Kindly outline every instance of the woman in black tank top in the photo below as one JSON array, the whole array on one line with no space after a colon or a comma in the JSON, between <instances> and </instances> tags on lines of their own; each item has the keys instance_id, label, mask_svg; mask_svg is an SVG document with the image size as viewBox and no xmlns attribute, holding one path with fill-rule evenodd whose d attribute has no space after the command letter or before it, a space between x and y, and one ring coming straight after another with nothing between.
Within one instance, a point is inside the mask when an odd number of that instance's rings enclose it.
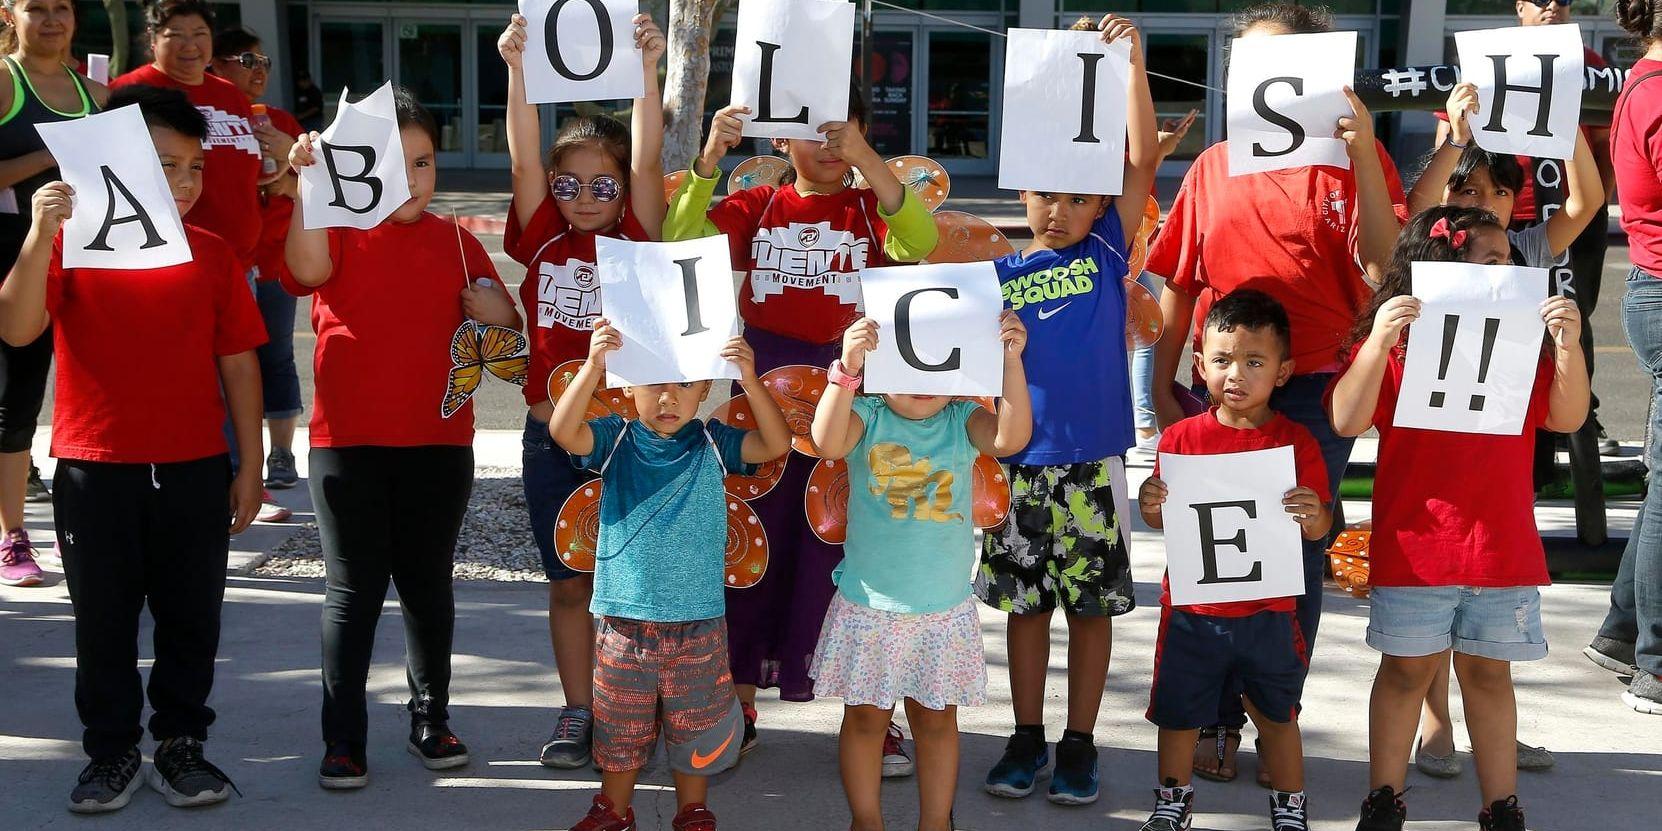
<instances>
[{"instance_id":1,"label":"woman in black tank top","mask_svg":"<svg viewBox=\"0 0 1662 831\"><path fill-rule=\"evenodd\" d=\"M30 227L30 204L36 189L57 177L57 167L35 128L37 124L80 118L96 111L107 97L107 89L80 76L62 63L75 32L75 12L73 0L0 0L0 115L0 280L11 270ZM35 585L42 579L24 525L24 502L31 473L30 450L42 404L52 353L50 330L28 346L16 348L0 343L0 585Z\"/></svg>"}]
</instances>

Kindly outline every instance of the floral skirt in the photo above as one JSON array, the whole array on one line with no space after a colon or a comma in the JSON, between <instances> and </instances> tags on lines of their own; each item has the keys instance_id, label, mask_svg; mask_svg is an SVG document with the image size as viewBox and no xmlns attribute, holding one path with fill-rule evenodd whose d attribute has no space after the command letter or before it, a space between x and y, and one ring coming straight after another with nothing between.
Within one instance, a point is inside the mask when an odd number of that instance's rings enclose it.
<instances>
[{"instance_id":1,"label":"floral skirt","mask_svg":"<svg viewBox=\"0 0 1662 831\"><path fill-rule=\"evenodd\" d=\"M842 698L846 704L891 708L907 697L930 709L939 710L951 705L977 706L986 703L987 676L976 601L972 596L948 611L920 614L883 611L856 604L838 593L830 603L810 670L817 694Z\"/></svg>"}]
</instances>

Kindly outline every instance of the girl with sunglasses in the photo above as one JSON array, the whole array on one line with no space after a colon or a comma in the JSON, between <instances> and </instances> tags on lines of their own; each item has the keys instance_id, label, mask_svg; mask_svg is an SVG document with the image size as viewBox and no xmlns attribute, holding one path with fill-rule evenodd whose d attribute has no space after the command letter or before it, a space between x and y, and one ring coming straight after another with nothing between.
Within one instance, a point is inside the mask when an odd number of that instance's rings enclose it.
<instances>
[{"instance_id":1,"label":"girl with sunglasses","mask_svg":"<svg viewBox=\"0 0 1662 831\"><path fill-rule=\"evenodd\" d=\"M665 37L648 14L634 17L634 42L643 55L644 96L634 100L630 127L604 115L578 116L564 123L545 159L540 152L538 107L527 102L523 65L527 20L515 14L498 41L499 52L509 69L507 128L512 165L513 197L504 242L506 252L529 269L520 291L531 344L531 364L525 395L528 411L523 442L524 490L533 533L549 583L549 625L557 672L565 698L552 734L541 748L540 760L545 766L573 769L589 765L593 718L594 624L589 610L593 575L571 570L560 561L554 549L554 528L561 505L591 475L572 463L572 457L553 442L548 424L554 412L547 386L554 369L566 360L584 360L601 305L594 239L598 235L642 241L658 238L665 209L660 158L664 123L656 68L666 49Z\"/></svg>"}]
</instances>

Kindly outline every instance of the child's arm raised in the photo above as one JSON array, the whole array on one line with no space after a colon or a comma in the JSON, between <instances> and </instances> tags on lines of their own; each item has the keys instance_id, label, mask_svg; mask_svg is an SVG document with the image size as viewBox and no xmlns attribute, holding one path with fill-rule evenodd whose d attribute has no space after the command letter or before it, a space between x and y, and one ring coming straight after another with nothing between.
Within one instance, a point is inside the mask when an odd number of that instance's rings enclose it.
<instances>
[{"instance_id":1,"label":"child's arm raised","mask_svg":"<svg viewBox=\"0 0 1662 831\"><path fill-rule=\"evenodd\" d=\"M1479 106L1476 86L1468 82L1456 85L1447 99L1446 110L1448 121L1439 132L1440 137L1446 128L1447 140L1441 141L1407 197L1410 217L1442 203L1449 180L1457 166L1462 152L1473 140L1468 118ZM1364 202L1364 209L1373 206L1368 202ZM1359 193L1363 183L1358 180Z\"/></svg>"},{"instance_id":2,"label":"child's arm raised","mask_svg":"<svg viewBox=\"0 0 1662 831\"><path fill-rule=\"evenodd\" d=\"M1027 333L1020 319L1012 310L1004 309L1000 316L1000 337L1004 347L1003 389L996 416L984 409L977 409L967 424L968 435L973 445L981 452L1000 458L1006 457L1018 452L1028 444L1033 429L1029 389L1025 377L1022 355L1027 339Z\"/></svg>"},{"instance_id":3,"label":"child's arm raised","mask_svg":"<svg viewBox=\"0 0 1662 831\"><path fill-rule=\"evenodd\" d=\"M1375 290L1379 287L1389 266L1390 257L1401 228L1391 201L1370 112L1350 88L1345 86L1344 92L1352 108L1352 115L1339 119L1335 135L1346 143L1352 164L1358 203L1357 254L1364 271L1364 278Z\"/></svg>"},{"instance_id":4,"label":"child's arm raised","mask_svg":"<svg viewBox=\"0 0 1662 831\"><path fill-rule=\"evenodd\" d=\"M1592 150L1581 130L1577 129L1574 154L1567 167L1565 201L1562 208L1545 221L1548 242L1554 255L1561 255L1591 222L1605 202L1605 191Z\"/></svg>"},{"instance_id":5,"label":"child's arm raised","mask_svg":"<svg viewBox=\"0 0 1662 831\"><path fill-rule=\"evenodd\" d=\"M1330 398L1330 421L1335 432L1344 437L1359 436L1371 427L1390 353L1398 342L1404 328L1418 318L1421 309L1419 300L1407 295L1401 295L1385 302L1378 310L1369 336L1355 355L1351 365L1336 382Z\"/></svg>"},{"instance_id":6,"label":"child's arm raised","mask_svg":"<svg viewBox=\"0 0 1662 831\"><path fill-rule=\"evenodd\" d=\"M1131 240L1140 228L1148 195L1152 191L1158 167L1163 156L1139 32L1130 20L1109 13L1103 17L1099 25L1104 42L1111 43L1121 38L1128 38L1130 43L1130 80L1128 107L1128 129L1127 154L1122 192L1114 201L1121 222L1124 239Z\"/></svg>"},{"instance_id":7,"label":"child's arm raised","mask_svg":"<svg viewBox=\"0 0 1662 831\"><path fill-rule=\"evenodd\" d=\"M744 337L735 335L724 348L720 356L737 365L741 373L740 385L746 396L757 425L756 429L746 433L741 449L743 462L754 464L778 459L790 451L790 430L778 405L757 375L753 350Z\"/></svg>"},{"instance_id":8,"label":"child's arm raised","mask_svg":"<svg viewBox=\"0 0 1662 831\"><path fill-rule=\"evenodd\" d=\"M64 182L51 182L36 190L32 202L33 221L18 256L8 276L0 286L0 339L15 347L21 347L31 343L43 333L49 324L49 315L46 307L48 272L52 255L53 241L62 225L71 216L73 208L73 189Z\"/></svg>"},{"instance_id":9,"label":"child's arm raised","mask_svg":"<svg viewBox=\"0 0 1662 831\"><path fill-rule=\"evenodd\" d=\"M296 198L285 249L285 259L294 280L301 285L313 288L323 285L331 276L333 268L327 229L307 229L304 224L302 201ZM320 139L316 131L299 136L290 152L290 165L297 172L316 163L312 145Z\"/></svg>"},{"instance_id":10,"label":"child's arm raised","mask_svg":"<svg viewBox=\"0 0 1662 831\"><path fill-rule=\"evenodd\" d=\"M843 459L857 445L864 432L864 422L851 410L858 391L833 383L828 384L816 409L810 433L814 445L821 458L832 460ZM844 372L858 377L862 374L867 354L878 345L878 324L869 317L861 317L845 331L840 362Z\"/></svg>"},{"instance_id":11,"label":"child's arm raised","mask_svg":"<svg viewBox=\"0 0 1662 831\"><path fill-rule=\"evenodd\" d=\"M527 19L515 13L498 40L498 51L508 68L506 128L510 153L514 217L520 228L528 228L532 219L548 192L547 172L544 166L540 146L540 120L537 107L529 103L526 94L523 67Z\"/></svg>"},{"instance_id":12,"label":"child's arm raised","mask_svg":"<svg viewBox=\"0 0 1662 831\"><path fill-rule=\"evenodd\" d=\"M1569 433L1578 430L1588 417L1590 406L1590 382L1585 357L1580 344L1580 334L1583 321L1574 300L1555 294L1542 303L1541 313L1553 342L1555 370L1549 397L1549 408L1544 427L1552 432Z\"/></svg>"},{"instance_id":13,"label":"child's arm raised","mask_svg":"<svg viewBox=\"0 0 1662 831\"><path fill-rule=\"evenodd\" d=\"M684 182L671 197L663 223L663 239L671 241L686 240L719 234L720 230L707 218L711 198L720 176L719 161L742 141L742 123L737 116L751 113L748 107L730 105L717 111L712 120L705 147L690 168Z\"/></svg>"},{"instance_id":14,"label":"child's arm raised","mask_svg":"<svg viewBox=\"0 0 1662 831\"><path fill-rule=\"evenodd\" d=\"M218 369L240 459L246 460L263 458L262 429L263 413L261 379L258 361L254 352L250 350L217 358ZM232 512L230 534L236 534L246 529L254 520L261 506L263 486L259 464L241 464L230 489L230 505Z\"/></svg>"},{"instance_id":15,"label":"child's arm raised","mask_svg":"<svg viewBox=\"0 0 1662 831\"><path fill-rule=\"evenodd\" d=\"M667 49L665 37L650 15L643 13L634 17L636 46L642 51L645 90L642 97L634 100L631 118L631 165L629 186L630 204L637 219L652 239L660 239L667 207L662 194L663 181L662 158L664 123L662 98L658 80L658 64Z\"/></svg>"},{"instance_id":16,"label":"child's arm raised","mask_svg":"<svg viewBox=\"0 0 1662 831\"><path fill-rule=\"evenodd\" d=\"M594 451L594 433L585 420L588 405L605 376L605 355L621 346L621 336L606 318L598 318L592 335L589 355L556 404L548 426L551 438L563 449L575 456L587 456Z\"/></svg>"},{"instance_id":17,"label":"child's arm raised","mask_svg":"<svg viewBox=\"0 0 1662 831\"><path fill-rule=\"evenodd\" d=\"M878 200L878 210L888 229L884 247L885 254L892 260L903 262L915 262L929 255L939 242L939 229L922 202L911 189L901 184L882 157L869 145L858 122L842 121L823 124L818 128L826 137L826 149L859 170Z\"/></svg>"}]
</instances>

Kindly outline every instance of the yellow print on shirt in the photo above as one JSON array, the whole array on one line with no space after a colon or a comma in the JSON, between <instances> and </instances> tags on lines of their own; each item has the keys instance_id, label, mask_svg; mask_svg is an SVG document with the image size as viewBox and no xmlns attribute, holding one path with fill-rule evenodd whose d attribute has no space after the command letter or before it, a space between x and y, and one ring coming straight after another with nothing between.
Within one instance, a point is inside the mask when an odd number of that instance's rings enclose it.
<instances>
[{"instance_id":1,"label":"yellow print on shirt","mask_svg":"<svg viewBox=\"0 0 1662 831\"><path fill-rule=\"evenodd\" d=\"M954 476L948 469L934 470L932 462L926 458L914 461L910 450L901 444L877 443L871 449L867 458L874 483L868 486L872 495L884 497L891 507L891 516L895 519L907 519L910 513L916 521L955 522L963 520L962 514L950 512Z\"/></svg>"},{"instance_id":2,"label":"yellow print on shirt","mask_svg":"<svg viewBox=\"0 0 1662 831\"><path fill-rule=\"evenodd\" d=\"M1092 292L1096 286L1091 276L1101 273L1094 257L1075 258L1069 265L1017 275L1003 282L1001 287L1003 298L1012 310L1018 311L1025 305L1060 299Z\"/></svg>"}]
</instances>

